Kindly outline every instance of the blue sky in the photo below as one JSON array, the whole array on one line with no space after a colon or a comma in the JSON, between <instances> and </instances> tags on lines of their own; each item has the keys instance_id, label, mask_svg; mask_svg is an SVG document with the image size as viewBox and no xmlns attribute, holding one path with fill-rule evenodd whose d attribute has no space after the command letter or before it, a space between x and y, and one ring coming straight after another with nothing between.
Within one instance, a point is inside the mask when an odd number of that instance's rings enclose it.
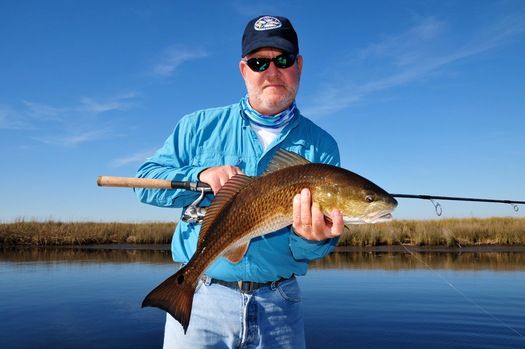
<instances>
[{"instance_id":1,"label":"blue sky","mask_svg":"<svg viewBox=\"0 0 525 349\"><path fill-rule=\"evenodd\" d=\"M195 110L236 103L246 91L238 69L242 31L247 21L260 14L284 15L291 19L299 35L304 68L297 104L302 113L332 133L341 149L343 167L363 175L391 193L418 194L525 200L525 2L520 0L424 1L417 0L365 1L168 1L43 1L7 0L0 2L0 221L33 220L144 222L178 220L179 211L140 204L130 189L96 187L98 175L133 176L139 165L159 148L182 116ZM525 206L515 213L510 205L441 201L443 218L504 216L525 217ZM430 201L401 199L394 216L399 219L438 219Z\"/></svg>"}]
</instances>

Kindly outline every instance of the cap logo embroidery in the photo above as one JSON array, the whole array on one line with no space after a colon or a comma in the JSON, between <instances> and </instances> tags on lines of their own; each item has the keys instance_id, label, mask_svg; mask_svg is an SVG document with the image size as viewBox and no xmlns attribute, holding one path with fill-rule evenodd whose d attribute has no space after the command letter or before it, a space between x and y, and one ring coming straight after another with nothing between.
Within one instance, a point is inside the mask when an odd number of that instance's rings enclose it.
<instances>
[{"instance_id":1,"label":"cap logo embroidery","mask_svg":"<svg viewBox=\"0 0 525 349\"><path fill-rule=\"evenodd\" d=\"M254 25L254 29L258 31L270 30L273 29L279 28L283 25L282 24L277 18L269 16L264 16L257 20Z\"/></svg>"}]
</instances>

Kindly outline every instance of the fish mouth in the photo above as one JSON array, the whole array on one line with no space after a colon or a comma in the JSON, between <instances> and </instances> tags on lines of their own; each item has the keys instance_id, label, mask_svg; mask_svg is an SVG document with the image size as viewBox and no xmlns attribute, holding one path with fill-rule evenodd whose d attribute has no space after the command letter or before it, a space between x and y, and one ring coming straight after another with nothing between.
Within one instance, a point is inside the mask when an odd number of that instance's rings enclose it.
<instances>
[{"instance_id":1,"label":"fish mouth","mask_svg":"<svg viewBox=\"0 0 525 349\"><path fill-rule=\"evenodd\" d=\"M386 213L383 212L382 214L381 212L376 215L372 217L371 217L369 221L366 222L371 223L380 223L389 222L393 220L393 217L390 211Z\"/></svg>"},{"instance_id":2,"label":"fish mouth","mask_svg":"<svg viewBox=\"0 0 525 349\"><path fill-rule=\"evenodd\" d=\"M394 209L388 209L384 210L377 211L358 217L344 217L345 224L369 224L389 222L393 220L393 217L391 213Z\"/></svg>"}]
</instances>

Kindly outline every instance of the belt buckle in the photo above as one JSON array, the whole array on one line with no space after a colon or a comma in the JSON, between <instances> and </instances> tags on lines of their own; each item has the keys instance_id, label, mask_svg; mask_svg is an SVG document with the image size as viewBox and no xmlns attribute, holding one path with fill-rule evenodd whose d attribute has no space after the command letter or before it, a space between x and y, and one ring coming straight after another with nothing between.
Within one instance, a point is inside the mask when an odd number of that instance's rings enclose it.
<instances>
[{"instance_id":1,"label":"belt buckle","mask_svg":"<svg viewBox=\"0 0 525 349\"><path fill-rule=\"evenodd\" d=\"M239 290L244 293L249 293L253 291L255 283L254 282L238 281Z\"/></svg>"}]
</instances>

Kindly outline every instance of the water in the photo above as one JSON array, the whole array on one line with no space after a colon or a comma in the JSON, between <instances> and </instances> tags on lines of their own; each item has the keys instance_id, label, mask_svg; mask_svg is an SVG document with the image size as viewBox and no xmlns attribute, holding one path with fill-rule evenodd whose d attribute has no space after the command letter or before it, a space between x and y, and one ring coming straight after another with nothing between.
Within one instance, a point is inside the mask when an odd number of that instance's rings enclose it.
<instances>
[{"instance_id":1,"label":"water","mask_svg":"<svg viewBox=\"0 0 525 349\"><path fill-rule=\"evenodd\" d=\"M333 254L313 264L307 276L299 278L303 292L303 302L308 348L525 348L525 252L443 253L425 253L413 255L401 252L376 253L355 252ZM141 300L155 286L173 273L177 268L166 251L78 250L58 249L26 250L0 250L0 348L161 348L165 313L155 308L140 309Z\"/></svg>"}]
</instances>

